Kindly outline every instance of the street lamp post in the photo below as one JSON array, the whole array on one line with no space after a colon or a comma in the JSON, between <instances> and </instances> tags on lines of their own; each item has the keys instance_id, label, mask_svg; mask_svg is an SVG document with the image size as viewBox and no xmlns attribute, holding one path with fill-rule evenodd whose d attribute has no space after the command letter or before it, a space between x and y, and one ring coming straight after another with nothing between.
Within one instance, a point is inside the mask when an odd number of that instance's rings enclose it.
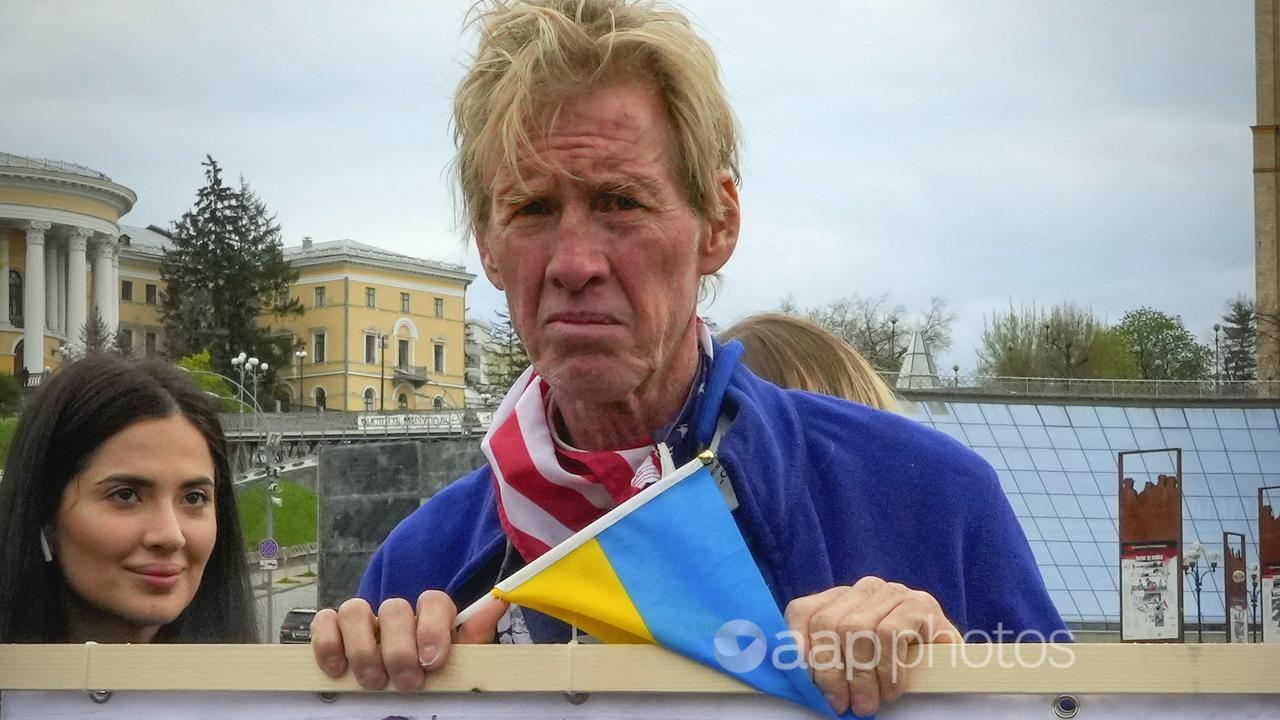
<instances>
[{"instance_id":1,"label":"street lamp post","mask_svg":"<svg viewBox=\"0 0 1280 720\"><path fill-rule=\"evenodd\" d=\"M958 364L954 364L952 369L954 376L953 384L953 388L958 388L959 378L959 370L960 368Z\"/></svg>"},{"instance_id":2,"label":"street lamp post","mask_svg":"<svg viewBox=\"0 0 1280 720\"><path fill-rule=\"evenodd\" d=\"M234 399L243 409L246 405L260 423L267 436L266 446L260 448L254 455L254 464L262 466L266 470L265 477L268 483L266 493L265 538L274 540L273 509L283 504L279 494L280 487L277 481L280 475L280 469L276 464L280 459L279 451L280 435L269 431L265 414L257 403L256 397L250 397L254 402L253 406L238 398ZM265 642L271 642L274 636L273 623L274 599L274 570L268 565L264 568L267 573L266 592L267 611L264 620L266 628ZM242 395L247 393L247 389L230 378L212 371L192 370L178 366L180 370L195 374L205 374L218 377L236 386ZM209 396L222 397L216 393L205 391Z\"/></svg>"},{"instance_id":3,"label":"street lamp post","mask_svg":"<svg viewBox=\"0 0 1280 720\"><path fill-rule=\"evenodd\" d=\"M1219 392L1221 383L1221 369L1222 367L1220 357L1220 335L1221 325L1216 322L1213 326L1215 343L1214 350L1214 390Z\"/></svg>"},{"instance_id":4,"label":"street lamp post","mask_svg":"<svg viewBox=\"0 0 1280 720\"><path fill-rule=\"evenodd\" d=\"M1205 577L1216 571L1220 557L1217 552L1209 553L1209 565L1206 569L1198 564L1203 553L1203 545L1197 541L1184 551L1183 564L1183 570L1188 580L1192 582L1194 592L1196 600L1197 620L1197 642L1203 642L1203 629L1201 599L1203 581Z\"/></svg>"},{"instance_id":5,"label":"street lamp post","mask_svg":"<svg viewBox=\"0 0 1280 720\"><path fill-rule=\"evenodd\" d=\"M268 482L266 496L265 534L267 539L274 541L273 508L282 505L282 500L279 494L280 488L278 481L280 471L279 467L268 467ZM267 643L272 642L275 636L276 628L274 624L274 570L268 567L267 572Z\"/></svg>"},{"instance_id":6,"label":"street lamp post","mask_svg":"<svg viewBox=\"0 0 1280 720\"><path fill-rule=\"evenodd\" d=\"M235 370L239 372L238 398L241 402L238 412L243 413L244 402L243 401L245 374L247 370L247 361L252 359L256 365L256 358L250 358L243 351L231 359L231 364Z\"/></svg>"},{"instance_id":7,"label":"street lamp post","mask_svg":"<svg viewBox=\"0 0 1280 720\"><path fill-rule=\"evenodd\" d=\"M252 393L254 404L261 408L258 398L258 383L260 378L264 377L269 369L269 363L261 362L258 358L249 356L242 352L231 360L232 366L238 371L240 380L238 386L240 391L242 404L239 412L243 412L243 394L247 391L244 384L245 374L249 375L253 383L253 389Z\"/></svg>"},{"instance_id":8,"label":"street lamp post","mask_svg":"<svg viewBox=\"0 0 1280 720\"><path fill-rule=\"evenodd\" d=\"M299 349L293 354L298 361L299 385L299 399L298 408L301 413L305 408L305 390L304 367L304 361L308 354L304 349Z\"/></svg>"},{"instance_id":9,"label":"street lamp post","mask_svg":"<svg viewBox=\"0 0 1280 720\"><path fill-rule=\"evenodd\" d=\"M379 333L378 340L380 352L380 375L379 398L379 407L380 411L385 411L385 353L387 346L388 335Z\"/></svg>"},{"instance_id":10,"label":"street lamp post","mask_svg":"<svg viewBox=\"0 0 1280 720\"><path fill-rule=\"evenodd\" d=\"M1250 638L1252 642L1257 642L1256 634L1260 626L1257 614L1259 597L1260 597L1260 567L1258 563L1252 563L1249 568L1249 572L1250 586L1248 592L1250 607L1251 628L1250 633Z\"/></svg>"},{"instance_id":11,"label":"street lamp post","mask_svg":"<svg viewBox=\"0 0 1280 720\"><path fill-rule=\"evenodd\" d=\"M891 332L891 339L889 351L889 356L892 361L896 361L898 356L896 349L896 327L899 319L895 316L890 318Z\"/></svg>"},{"instance_id":12,"label":"street lamp post","mask_svg":"<svg viewBox=\"0 0 1280 720\"><path fill-rule=\"evenodd\" d=\"M250 366L249 372L253 382L253 396L256 403L261 404L258 400L259 392L259 379L265 376L270 367L268 363L259 361L256 357L250 357L246 363Z\"/></svg>"}]
</instances>

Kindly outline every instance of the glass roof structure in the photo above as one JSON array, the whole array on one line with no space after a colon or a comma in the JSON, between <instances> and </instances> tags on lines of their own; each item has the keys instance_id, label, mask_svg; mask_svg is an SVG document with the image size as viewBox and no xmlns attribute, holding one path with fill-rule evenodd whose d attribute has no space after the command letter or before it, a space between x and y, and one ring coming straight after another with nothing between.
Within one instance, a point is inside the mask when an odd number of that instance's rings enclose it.
<instances>
[{"instance_id":1,"label":"glass roof structure","mask_svg":"<svg viewBox=\"0 0 1280 720\"><path fill-rule=\"evenodd\" d=\"M1259 486L1280 485L1280 426L1275 408L1210 406L1202 402L1184 406L1067 404L1059 399L1017 403L924 398L904 398L903 411L909 417L948 434L985 458L994 468L1031 545L1049 591L1064 619L1071 623L1119 623L1118 562L1118 491L1117 452L1181 447L1183 451L1183 544L1200 541L1206 554L1222 551L1223 531L1239 532L1246 538L1248 564L1257 563L1257 494ZM1160 473L1174 474L1173 452L1125 457L1126 475L1134 478L1137 490ZM1202 595L1203 620L1208 623L1223 622L1222 562L1204 581ZM1195 598L1190 582L1184 582L1184 617L1189 627L1196 622Z\"/></svg>"}]
</instances>

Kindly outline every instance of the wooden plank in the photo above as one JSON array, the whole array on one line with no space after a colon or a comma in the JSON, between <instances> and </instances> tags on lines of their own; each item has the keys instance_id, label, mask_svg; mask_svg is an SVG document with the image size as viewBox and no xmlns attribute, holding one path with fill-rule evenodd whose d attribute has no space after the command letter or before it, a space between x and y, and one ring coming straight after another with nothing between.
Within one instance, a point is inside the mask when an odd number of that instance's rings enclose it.
<instances>
[{"instance_id":1,"label":"wooden plank","mask_svg":"<svg viewBox=\"0 0 1280 720\"><path fill-rule=\"evenodd\" d=\"M89 645L10 645L0 644L0 689L8 690L31 689L59 689L83 687L87 672Z\"/></svg>"},{"instance_id":2,"label":"wooden plank","mask_svg":"<svg viewBox=\"0 0 1280 720\"><path fill-rule=\"evenodd\" d=\"M368 693L343 695L328 702L317 693L270 693L187 691L120 692L98 705L80 691L5 691L0 716L8 720L196 720L382 720L386 718L416 718L420 720L473 720L480 718L518 718L522 720L652 720L656 718L711 720L814 720L817 716L805 708L773 698L745 694L603 693L568 698L556 693L488 693L420 694ZM1154 718L1161 720L1276 720L1276 697L1268 695L1076 695L1081 720L1126 720ZM915 694L890 704L878 715L885 720L1056 720L1053 695L987 695Z\"/></svg>"},{"instance_id":3,"label":"wooden plank","mask_svg":"<svg viewBox=\"0 0 1280 720\"><path fill-rule=\"evenodd\" d=\"M1056 645L1023 644L929 646L911 655L910 690L922 694L957 693L1049 694L1064 693L1180 694L1223 693L1280 694L1280 645L1242 644L1130 645L1094 644ZM0 689L57 690L211 690L361 692L351 675L334 681L316 669L308 645L0 645ZM436 693L499 692L743 693L753 691L729 677L653 646L612 646L587 644L532 646L459 646L444 670L431 676L423 690Z\"/></svg>"}]
</instances>

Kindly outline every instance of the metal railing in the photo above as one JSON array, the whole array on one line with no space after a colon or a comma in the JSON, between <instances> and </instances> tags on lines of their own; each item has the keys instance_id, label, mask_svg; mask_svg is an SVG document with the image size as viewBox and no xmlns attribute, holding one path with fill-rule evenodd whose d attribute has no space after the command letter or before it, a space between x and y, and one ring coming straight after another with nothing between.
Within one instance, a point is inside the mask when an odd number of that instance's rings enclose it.
<instances>
[{"instance_id":1,"label":"metal railing","mask_svg":"<svg viewBox=\"0 0 1280 720\"><path fill-rule=\"evenodd\" d=\"M1261 399L1280 398L1280 381L1157 380L986 376L970 374L940 374L931 378L916 377L912 387L899 388L897 384L899 373L880 372L881 378L899 393L973 394L998 396L1097 397L1241 399Z\"/></svg>"},{"instance_id":2,"label":"metal railing","mask_svg":"<svg viewBox=\"0 0 1280 720\"><path fill-rule=\"evenodd\" d=\"M396 382L405 381L424 383L428 380L427 374L427 370L426 366L397 365L394 369L393 377Z\"/></svg>"},{"instance_id":3,"label":"metal railing","mask_svg":"<svg viewBox=\"0 0 1280 720\"><path fill-rule=\"evenodd\" d=\"M49 170L90 177L110 181L109 177L105 174L82 165L61 161L39 158L20 156L7 153L0 153L0 167L17 167L33 169Z\"/></svg>"},{"instance_id":4,"label":"metal railing","mask_svg":"<svg viewBox=\"0 0 1280 720\"><path fill-rule=\"evenodd\" d=\"M264 436L268 429L285 437L354 437L444 435L483 431L487 429L494 408L467 408L463 409L418 410L396 410L365 412L334 411L248 414L221 413L220 418L226 435L233 440Z\"/></svg>"}]
</instances>

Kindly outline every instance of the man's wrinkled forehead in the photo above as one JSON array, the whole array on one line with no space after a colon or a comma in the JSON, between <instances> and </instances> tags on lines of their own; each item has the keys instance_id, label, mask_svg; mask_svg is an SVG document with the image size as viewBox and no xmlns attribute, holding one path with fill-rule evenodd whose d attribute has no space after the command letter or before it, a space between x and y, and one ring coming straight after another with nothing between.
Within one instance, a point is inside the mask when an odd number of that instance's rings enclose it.
<instances>
[{"instance_id":1,"label":"man's wrinkled forehead","mask_svg":"<svg viewBox=\"0 0 1280 720\"><path fill-rule=\"evenodd\" d=\"M579 104L572 104L566 113L563 103L545 112L508 156L497 156L489 174L491 191L496 197L508 193L547 189L557 182L569 181L595 186L613 186L630 183L653 191L660 180L670 180L670 171L677 159L670 125L664 110L657 114L659 120L646 122L643 114L624 104L610 103L584 110ZM650 143L655 134L666 142ZM590 94L579 94L577 100ZM662 98L653 98L661 104Z\"/></svg>"}]
</instances>

